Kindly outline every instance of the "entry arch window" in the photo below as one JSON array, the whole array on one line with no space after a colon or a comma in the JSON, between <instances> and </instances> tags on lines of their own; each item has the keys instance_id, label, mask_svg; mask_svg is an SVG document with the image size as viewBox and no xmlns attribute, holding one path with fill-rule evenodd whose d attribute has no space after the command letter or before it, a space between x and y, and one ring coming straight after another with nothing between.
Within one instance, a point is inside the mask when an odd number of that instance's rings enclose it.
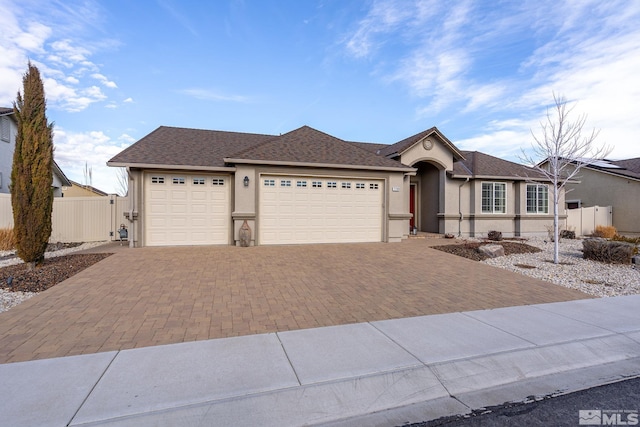
<instances>
[{"instance_id":1,"label":"entry arch window","mask_svg":"<svg viewBox=\"0 0 640 427\"><path fill-rule=\"evenodd\" d=\"M549 203L548 186L544 184L527 184L526 189L526 199L527 213L547 214L549 211Z\"/></svg>"},{"instance_id":2,"label":"entry arch window","mask_svg":"<svg viewBox=\"0 0 640 427\"><path fill-rule=\"evenodd\" d=\"M494 182L482 182L482 213L506 213L506 183Z\"/></svg>"}]
</instances>

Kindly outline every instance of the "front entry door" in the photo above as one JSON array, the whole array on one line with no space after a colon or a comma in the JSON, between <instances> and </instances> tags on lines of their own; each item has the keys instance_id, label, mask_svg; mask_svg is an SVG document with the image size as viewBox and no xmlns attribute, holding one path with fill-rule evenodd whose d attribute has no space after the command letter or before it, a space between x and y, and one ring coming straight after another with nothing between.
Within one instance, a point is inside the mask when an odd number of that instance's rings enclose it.
<instances>
[{"instance_id":1,"label":"front entry door","mask_svg":"<svg viewBox=\"0 0 640 427\"><path fill-rule=\"evenodd\" d=\"M410 220L410 232L416 225L416 185L411 183L410 188L410 212L412 216Z\"/></svg>"}]
</instances>

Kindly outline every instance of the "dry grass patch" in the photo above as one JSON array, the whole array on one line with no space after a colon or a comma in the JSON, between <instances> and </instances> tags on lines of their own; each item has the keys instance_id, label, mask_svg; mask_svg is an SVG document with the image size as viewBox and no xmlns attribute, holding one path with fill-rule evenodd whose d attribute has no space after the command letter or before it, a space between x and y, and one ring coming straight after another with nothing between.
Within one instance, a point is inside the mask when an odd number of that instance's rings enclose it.
<instances>
[{"instance_id":1,"label":"dry grass patch","mask_svg":"<svg viewBox=\"0 0 640 427\"><path fill-rule=\"evenodd\" d=\"M0 251L7 251L11 250L15 248L15 241L14 236L13 229L7 228L0 228Z\"/></svg>"}]
</instances>

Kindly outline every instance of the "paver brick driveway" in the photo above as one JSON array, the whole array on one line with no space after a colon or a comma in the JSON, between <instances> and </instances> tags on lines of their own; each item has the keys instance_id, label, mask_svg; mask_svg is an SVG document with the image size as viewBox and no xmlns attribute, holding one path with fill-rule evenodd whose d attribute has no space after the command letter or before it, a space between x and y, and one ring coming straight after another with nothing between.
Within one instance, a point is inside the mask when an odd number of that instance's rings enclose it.
<instances>
[{"instance_id":1,"label":"paver brick driveway","mask_svg":"<svg viewBox=\"0 0 640 427\"><path fill-rule=\"evenodd\" d=\"M586 294L435 250L424 240L409 240L400 244L362 244L238 247L184 247L128 249L120 251L71 278L0 315L0 363L4 363L206 339L442 313L589 298Z\"/></svg>"}]
</instances>

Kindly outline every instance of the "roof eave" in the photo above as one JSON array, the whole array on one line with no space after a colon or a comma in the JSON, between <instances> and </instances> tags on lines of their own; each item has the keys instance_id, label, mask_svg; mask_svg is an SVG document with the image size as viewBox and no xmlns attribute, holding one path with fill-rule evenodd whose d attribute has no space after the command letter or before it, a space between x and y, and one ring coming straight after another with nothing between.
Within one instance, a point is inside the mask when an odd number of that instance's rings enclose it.
<instances>
[{"instance_id":1,"label":"roof eave","mask_svg":"<svg viewBox=\"0 0 640 427\"><path fill-rule=\"evenodd\" d=\"M271 165L276 166L310 167L340 169L370 170L379 171L408 172L413 172L417 170L415 168L403 167L379 166L357 165L342 164L320 163L301 162L283 161L264 160L246 159L224 158L225 163L242 164Z\"/></svg>"},{"instance_id":2,"label":"roof eave","mask_svg":"<svg viewBox=\"0 0 640 427\"><path fill-rule=\"evenodd\" d=\"M114 162L108 161L106 166L113 167L132 167L142 169L154 169L177 170L200 170L220 172L234 172L237 168L226 166L222 167L218 166L204 166L186 165L164 164L138 163Z\"/></svg>"},{"instance_id":3,"label":"roof eave","mask_svg":"<svg viewBox=\"0 0 640 427\"><path fill-rule=\"evenodd\" d=\"M545 177L538 177L516 176L509 176L487 175L476 175L460 174L450 173L449 176L453 179L488 179L499 180L522 181L540 181L549 182L549 179Z\"/></svg>"}]
</instances>

